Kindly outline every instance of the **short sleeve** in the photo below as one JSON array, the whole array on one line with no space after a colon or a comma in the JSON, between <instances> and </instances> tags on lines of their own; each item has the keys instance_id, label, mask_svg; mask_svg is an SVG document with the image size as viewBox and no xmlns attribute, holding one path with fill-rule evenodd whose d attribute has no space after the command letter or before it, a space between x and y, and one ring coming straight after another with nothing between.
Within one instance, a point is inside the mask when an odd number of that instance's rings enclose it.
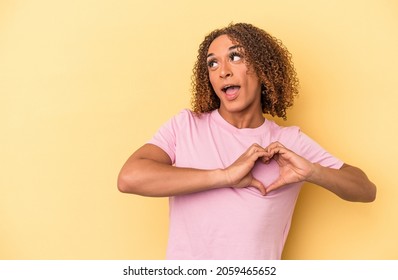
<instances>
[{"instance_id":1,"label":"short sleeve","mask_svg":"<svg viewBox=\"0 0 398 280\"><path fill-rule=\"evenodd\" d=\"M187 116L187 110L180 111L180 113L173 117L160 127L156 134L147 142L150 144L156 145L166 152L169 156L173 164L175 163L176 155L176 143L177 135L180 125L181 121Z\"/></svg>"},{"instance_id":2,"label":"short sleeve","mask_svg":"<svg viewBox=\"0 0 398 280\"><path fill-rule=\"evenodd\" d=\"M303 157L314 163L317 163L325 167L337 169L341 168L344 162L334 156L328 152L316 142L311 138L304 133L300 131L298 133L298 141L300 144L300 152Z\"/></svg>"},{"instance_id":3,"label":"short sleeve","mask_svg":"<svg viewBox=\"0 0 398 280\"><path fill-rule=\"evenodd\" d=\"M339 169L345 163L328 152L315 141L307 135L301 131L299 127L293 126L291 127L285 127L281 137L286 141L281 141L282 143L284 142L285 146L306 159L313 163L317 163L325 167Z\"/></svg>"}]
</instances>

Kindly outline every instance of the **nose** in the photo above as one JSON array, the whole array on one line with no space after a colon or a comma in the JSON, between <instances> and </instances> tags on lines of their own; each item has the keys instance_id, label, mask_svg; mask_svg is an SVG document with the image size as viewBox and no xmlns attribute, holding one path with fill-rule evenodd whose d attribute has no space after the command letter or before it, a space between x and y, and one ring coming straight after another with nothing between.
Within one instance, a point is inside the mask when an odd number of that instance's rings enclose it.
<instances>
[{"instance_id":1,"label":"nose","mask_svg":"<svg viewBox=\"0 0 398 280\"><path fill-rule=\"evenodd\" d=\"M233 76L232 71L229 65L227 64L229 63L222 63L220 66L220 73L219 71L220 78L225 78Z\"/></svg>"}]
</instances>

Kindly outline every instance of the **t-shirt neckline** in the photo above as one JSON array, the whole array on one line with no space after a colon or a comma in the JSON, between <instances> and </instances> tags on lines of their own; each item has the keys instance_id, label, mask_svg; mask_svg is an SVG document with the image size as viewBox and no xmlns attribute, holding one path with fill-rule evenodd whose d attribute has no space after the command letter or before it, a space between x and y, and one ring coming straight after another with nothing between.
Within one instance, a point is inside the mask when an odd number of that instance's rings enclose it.
<instances>
[{"instance_id":1,"label":"t-shirt neckline","mask_svg":"<svg viewBox=\"0 0 398 280\"><path fill-rule=\"evenodd\" d=\"M264 134L268 125L268 121L265 117L263 124L258 127L254 128L238 128L234 126L225 120L220 114L218 110L218 108L211 113L211 117L215 120L214 121L225 129L233 133L249 135L259 135Z\"/></svg>"}]
</instances>

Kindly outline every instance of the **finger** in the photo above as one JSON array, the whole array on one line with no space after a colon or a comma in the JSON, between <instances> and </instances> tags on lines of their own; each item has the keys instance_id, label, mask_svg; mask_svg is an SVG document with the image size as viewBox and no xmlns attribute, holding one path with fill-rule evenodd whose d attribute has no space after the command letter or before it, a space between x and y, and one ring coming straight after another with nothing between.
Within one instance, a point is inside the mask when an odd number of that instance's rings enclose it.
<instances>
[{"instance_id":1,"label":"finger","mask_svg":"<svg viewBox=\"0 0 398 280\"><path fill-rule=\"evenodd\" d=\"M285 146L279 142L277 141L275 142L272 143L272 144L277 147L280 147L284 148Z\"/></svg>"},{"instance_id":2,"label":"finger","mask_svg":"<svg viewBox=\"0 0 398 280\"><path fill-rule=\"evenodd\" d=\"M263 151L266 151L263 147L256 143L254 145L253 143L249 149L248 148L249 153L255 153Z\"/></svg>"},{"instance_id":3,"label":"finger","mask_svg":"<svg viewBox=\"0 0 398 280\"><path fill-rule=\"evenodd\" d=\"M249 184L253 187L257 188L263 196L267 193L265 188L263 184L259 181L253 178L251 184Z\"/></svg>"},{"instance_id":4,"label":"finger","mask_svg":"<svg viewBox=\"0 0 398 280\"><path fill-rule=\"evenodd\" d=\"M262 162L266 164L268 164L270 162L274 155L267 152L266 153L265 155L261 157Z\"/></svg>"},{"instance_id":5,"label":"finger","mask_svg":"<svg viewBox=\"0 0 398 280\"><path fill-rule=\"evenodd\" d=\"M259 151L257 151L252 154L251 157L253 161L255 161L260 158L264 159L265 157L268 161L270 159L269 154L269 153L263 150Z\"/></svg>"},{"instance_id":6,"label":"finger","mask_svg":"<svg viewBox=\"0 0 398 280\"><path fill-rule=\"evenodd\" d=\"M253 147L263 149L263 148L260 144L256 143L254 143L250 146Z\"/></svg>"},{"instance_id":7,"label":"finger","mask_svg":"<svg viewBox=\"0 0 398 280\"><path fill-rule=\"evenodd\" d=\"M289 150L286 148L282 146L274 146L276 147L272 147L267 150L268 154L269 152L270 157L274 157L279 154L282 155L287 154Z\"/></svg>"},{"instance_id":8,"label":"finger","mask_svg":"<svg viewBox=\"0 0 398 280\"><path fill-rule=\"evenodd\" d=\"M274 150L278 148L284 148L286 147L279 142L273 142L265 148L265 150L270 151L270 150Z\"/></svg>"},{"instance_id":9,"label":"finger","mask_svg":"<svg viewBox=\"0 0 398 280\"><path fill-rule=\"evenodd\" d=\"M286 185L286 183L283 178L279 177L278 179L271 184L270 184L266 190L266 192L267 194L272 191L277 189L285 185Z\"/></svg>"}]
</instances>

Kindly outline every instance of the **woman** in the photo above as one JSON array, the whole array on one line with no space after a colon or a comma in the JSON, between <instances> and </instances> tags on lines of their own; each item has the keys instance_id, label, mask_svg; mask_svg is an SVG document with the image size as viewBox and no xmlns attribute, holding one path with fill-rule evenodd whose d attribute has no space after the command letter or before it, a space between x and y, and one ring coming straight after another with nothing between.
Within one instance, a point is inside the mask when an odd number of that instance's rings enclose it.
<instances>
[{"instance_id":1,"label":"woman","mask_svg":"<svg viewBox=\"0 0 398 280\"><path fill-rule=\"evenodd\" d=\"M302 184L306 182L314 183L349 201L371 202L375 199L376 187L360 169L344 163L327 152L296 127L282 127L264 118L264 113L286 118L286 109L291 106L297 91L298 83L290 55L282 43L264 31L249 24L232 24L225 28L216 30L209 34L200 46L193 79L193 111L184 110L163 125L153 138L131 155L121 170L118 179L118 187L121 192L157 197L170 197L170 223L167 259L280 259L289 228L296 200Z\"/></svg>"}]
</instances>

